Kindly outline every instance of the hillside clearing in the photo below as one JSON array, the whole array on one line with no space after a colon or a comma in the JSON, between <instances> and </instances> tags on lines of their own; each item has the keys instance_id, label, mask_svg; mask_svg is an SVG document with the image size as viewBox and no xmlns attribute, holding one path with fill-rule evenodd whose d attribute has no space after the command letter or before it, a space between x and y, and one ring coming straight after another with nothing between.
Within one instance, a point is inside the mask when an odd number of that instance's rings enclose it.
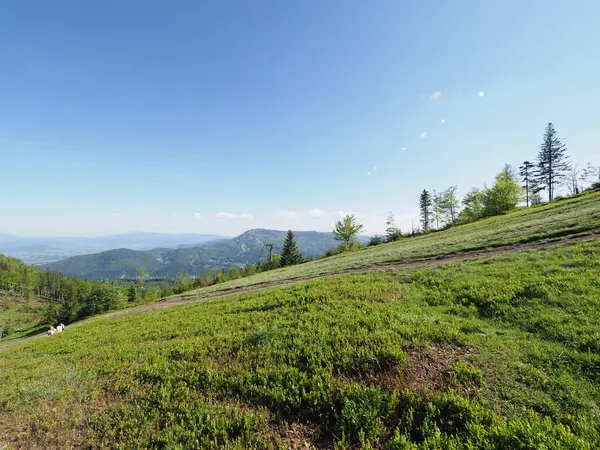
<instances>
[{"instance_id":1,"label":"hillside clearing","mask_svg":"<svg viewBox=\"0 0 600 450\"><path fill-rule=\"evenodd\" d=\"M532 208L518 210L504 216L495 217L442 231L362 250L358 252L348 253L285 268L261 273L172 296L163 300L138 307L113 312L100 317L106 318L169 306L190 301L211 298L241 292L255 291L271 287L287 285L300 281L347 273L357 273L410 266L421 267L455 261L461 261L501 253L553 245L564 240L594 239L600 232L600 192L591 192L571 198ZM0 343L0 351L8 347L9 343ZM10 347L18 346L18 341L12 340Z\"/></svg>"},{"instance_id":2,"label":"hillside clearing","mask_svg":"<svg viewBox=\"0 0 600 450\"><path fill-rule=\"evenodd\" d=\"M600 234L591 234L580 236L566 236L544 241L537 241L527 244L512 246L499 247L488 250L471 252L438 257L430 259L410 261L403 263L375 266L370 266L346 271L340 274L328 274L312 278L285 280L214 292L207 292L202 295L186 295L173 297L155 302L130 308L118 310L71 324L69 328L81 326L91 321L111 319L123 315L135 314L146 311L165 308L185 303L233 295L241 293L247 293L266 290L311 280L332 277L336 277L346 274L359 274L380 271L387 271L399 269L429 267L474 260L528 250L541 249L561 245L567 242L583 242L591 240L600 239ZM0 352L18 346L29 340L45 336L45 331L31 337L32 332L27 336L21 338L13 337L0 343Z\"/></svg>"},{"instance_id":3,"label":"hillside clearing","mask_svg":"<svg viewBox=\"0 0 600 450\"><path fill-rule=\"evenodd\" d=\"M6 335L10 334L12 338L29 334L39 330L38 326L42 319L42 315L43 305L42 301L34 299L30 300L17 296L14 296L0 291L0 328L4 327L4 330L0 329L0 335L3 341L6 339Z\"/></svg>"},{"instance_id":4,"label":"hillside clearing","mask_svg":"<svg viewBox=\"0 0 600 450\"><path fill-rule=\"evenodd\" d=\"M2 353L0 360L0 441L17 448L65 447L162 448L285 448L297 446L352 448L559 448L588 449L600 446L600 336L596 328L600 320L600 241L596 239L434 267L398 269L320 279L256 293L241 294L105 320L91 320L50 339L39 339Z\"/></svg>"},{"instance_id":5,"label":"hillside clearing","mask_svg":"<svg viewBox=\"0 0 600 450\"><path fill-rule=\"evenodd\" d=\"M106 317L125 314L135 313L143 311L168 307L186 302L209 299L241 293L253 292L276 287L289 285L305 281L349 274L356 274L399 269L437 266L445 264L467 261L529 250L545 248L563 244L567 242L582 242L591 240L600 239L600 234L586 234L578 236L565 236L547 240L537 241L527 244L498 247L487 250L461 253L431 258L384 265L367 266L308 278L297 278L260 284L255 284L226 290L210 291L199 290L151 303L137 307L107 314Z\"/></svg>"},{"instance_id":6,"label":"hillside clearing","mask_svg":"<svg viewBox=\"0 0 600 450\"><path fill-rule=\"evenodd\" d=\"M366 249L356 252L342 254L281 269L264 272L188 292L182 296L198 297L217 292L285 281L314 278L319 276L337 274L367 267L405 263L411 261L438 258L450 255L523 244L546 240L600 233L600 192L590 192L579 196L558 201L536 207L517 210L506 215L493 217L468 224L454 227L447 230L428 234Z\"/></svg>"}]
</instances>

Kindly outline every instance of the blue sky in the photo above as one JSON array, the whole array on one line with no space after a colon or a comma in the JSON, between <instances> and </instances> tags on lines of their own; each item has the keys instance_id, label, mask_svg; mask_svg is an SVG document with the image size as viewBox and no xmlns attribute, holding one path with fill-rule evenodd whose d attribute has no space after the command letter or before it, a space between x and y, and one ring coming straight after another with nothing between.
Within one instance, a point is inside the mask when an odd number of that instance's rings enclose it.
<instances>
[{"instance_id":1,"label":"blue sky","mask_svg":"<svg viewBox=\"0 0 600 450\"><path fill-rule=\"evenodd\" d=\"M394 211L402 228L409 228L417 212L417 200L420 190L458 185L460 194L490 181L506 162L514 165L535 157L546 124L551 120L566 141L572 160L583 166L588 160L600 164L598 115L600 68L598 56L600 1L493 1L347 2L342 0L289 2L265 1L104 1L100 2L5 0L0 7L0 232L30 235L90 235L132 231L186 232L235 234L254 227L330 230L341 212L356 212L370 233L384 230L387 211Z\"/></svg>"}]
</instances>

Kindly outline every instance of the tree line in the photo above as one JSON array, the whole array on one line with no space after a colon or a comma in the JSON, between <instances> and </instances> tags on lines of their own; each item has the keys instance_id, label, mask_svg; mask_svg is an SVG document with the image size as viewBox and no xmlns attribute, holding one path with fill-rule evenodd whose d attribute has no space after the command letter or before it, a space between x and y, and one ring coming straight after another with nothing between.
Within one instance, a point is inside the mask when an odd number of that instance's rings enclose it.
<instances>
[{"instance_id":1,"label":"tree line","mask_svg":"<svg viewBox=\"0 0 600 450\"><path fill-rule=\"evenodd\" d=\"M255 263L250 263L243 266L232 266L225 270L220 269L213 271L208 271L201 275L190 275L186 270L182 270L178 275L172 284L164 280L160 282L159 295L162 298L194 289L205 287L253 275L257 273L263 272L279 268L298 264L310 260L303 256L299 250L292 230L289 230L284 241L281 254L273 254L273 244L265 244L265 248L267 255L266 260Z\"/></svg>"},{"instance_id":2,"label":"tree line","mask_svg":"<svg viewBox=\"0 0 600 450\"><path fill-rule=\"evenodd\" d=\"M423 190L419 197L419 206L421 227L420 232L425 232L442 229L455 224L467 223L487 217L504 214L524 202L527 207L542 203L542 192L546 191L548 201L556 200L559 187L565 187L571 195L579 194L587 183L591 183L591 188L600 188L600 168L589 162L583 170L570 163L566 146L562 140L558 138L553 123L548 123L535 162L526 160L519 167L518 172L507 164L496 177L493 186L481 188L471 188L460 202L456 196L457 186L453 186L441 192Z\"/></svg>"},{"instance_id":3,"label":"tree line","mask_svg":"<svg viewBox=\"0 0 600 450\"><path fill-rule=\"evenodd\" d=\"M586 183L590 183L592 189L600 189L600 167L589 162L583 170L569 163L566 146L562 140L558 138L553 123L548 123L535 162L525 161L519 166L518 172L508 164L497 174L491 187L471 188L460 201L458 194L458 185L451 186L441 191L423 189L418 198L420 227L404 232L396 225L395 216L390 212L386 222L385 235L374 234L367 245L372 246L447 228L455 225L468 223L488 217L504 214L524 202L527 207L534 206L542 203L542 193L546 191L548 202L557 199L557 190L561 187L566 188L570 194L575 195L582 191ZM289 229L281 255L273 255L270 245L268 260L262 264L249 264L243 268L232 267L227 271L219 271L191 279L187 273L183 272L171 290L161 290L161 296L219 283L234 279L252 275L259 272L302 263L307 260L298 251L293 232ZM355 214L348 214L335 223L333 231L334 238L341 242L338 246L327 251L323 257L345 252L354 251L363 248L357 237L364 226L358 222Z\"/></svg>"},{"instance_id":4,"label":"tree line","mask_svg":"<svg viewBox=\"0 0 600 450\"><path fill-rule=\"evenodd\" d=\"M126 287L107 282L90 281L71 278L63 275L44 271L32 266L25 265L18 259L0 255L0 296L15 300L24 299L29 300L35 298L44 301L45 305L43 313L40 319L40 324L57 324L61 322L67 324L80 319L125 306L131 301L136 302L140 300L138 296L134 299L128 298ZM146 301L157 300L158 292L148 292L146 296Z\"/></svg>"},{"instance_id":5,"label":"tree line","mask_svg":"<svg viewBox=\"0 0 600 450\"><path fill-rule=\"evenodd\" d=\"M289 229L280 254L273 254L273 245L267 244L268 256L265 261L205 273L200 276L192 276L184 270L172 281L149 282L145 269L138 269L136 283L108 282L94 282L69 278L57 273L44 272L34 267L24 265L18 260L0 255L0 294L29 298L35 296L47 301L45 319L47 323L69 322L132 304L152 302L159 298L252 275L257 273L298 264L308 261L298 250L293 231ZM386 221L385 236L376 235L371 238L369 246L390 242L508 212L523 202L529 207L542 203L542 193L546 191L548 201L556 200L559 187L567 187L569 194L579 194L587 182L592 182L592 188L600 188L600 167L589 163L583 170L571 164L563 140L558 138L553 123L548 123L535 162L524 161L517 172L508 164L497 175L491 187L473 188L459 201L457 186L452 186L442 191L422 189L418 201L421 227L404 232L397 227L394 215L390 213ZM363 247L356 237L364 228L353 214L348 214L335 223L332 236L341 243L325 253L324 257L345 252L358 250Z\"/></svg>"},{"instance_id":6,"label":"tree line","mask_svg":"<svg viewBox=\"0 0 600 450\"><path fill-rule=\"evenodd\" d=\"M201 276L190 276L188 272L184 270L178 276L174 284L170 286L164 281L160 289L160 296L164 297L198 288L205 287L248 276L265 271L296 265L312 260L302 255L298 248L293 231L288 229L281 254L272 254L273 245L269 244L264 245L268 251L268 256L265 262L254 264L248 264L243 267L230 267L227 271L221 270L205 273ZM364 229L363 225L357 223L355 215L349 214L337 222L333 230L333 238L341 243L333 249L328 250L323 256L324 257L339 253L361 249L361 244L355 237Z\"/></svg>"}]
</instances>

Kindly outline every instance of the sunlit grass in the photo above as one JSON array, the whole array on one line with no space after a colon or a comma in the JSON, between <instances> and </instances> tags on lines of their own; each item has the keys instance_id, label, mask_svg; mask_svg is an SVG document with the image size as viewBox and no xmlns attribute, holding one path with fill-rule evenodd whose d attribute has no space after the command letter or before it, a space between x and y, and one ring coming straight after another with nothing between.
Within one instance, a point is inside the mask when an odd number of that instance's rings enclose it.
<instances>
[{"instance_id":1,"label":"sunlit grass","mask_svg":"<svg viewBox=\"0 0 600 450\"><path fill-rule=\"evenodd\" d=\"M65 441L73 445L107 446L113 448L272 448L333 443L340 448L598 448L600 444L600 333L600 241L596 240L430 268L395 270L366 274L340 276L110 319L96 318L50 338L39 339L0 354L0 440L24 446ZM51 405L71 405L50 416L39 414Z\"/></svg>"},{"instance_id":2,"label":"sunlit grass","mask_svg":"<svg viewBox=\"0 0 600 450\"><path fill-rule=\"evenodd\" d=\"M503 246L530 243L546 239L558 239L562 237L582 235L600 232L600 193L592 192L568 199L536 207L519 209L504 216L496 216L473 223L454 227L447 230L370 248L355 252L338 255L298 265L261 273L184 293L183 296L202 296L217 292L243 287L328 275L365 267L399 263Z\"/></svg>"}]
</instances>

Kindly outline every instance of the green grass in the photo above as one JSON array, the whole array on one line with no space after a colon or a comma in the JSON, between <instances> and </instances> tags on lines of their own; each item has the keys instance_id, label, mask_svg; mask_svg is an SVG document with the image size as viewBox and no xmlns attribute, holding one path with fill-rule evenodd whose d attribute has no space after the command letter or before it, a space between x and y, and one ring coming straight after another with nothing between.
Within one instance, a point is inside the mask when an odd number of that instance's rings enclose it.
<instances>
[{"instance_id":1,"label":"green grass","mask_svg":"<svg viewBox=\"0 0 600 450\"><path fill-rule=\"evenodd\" d=\"M522 244L548 239L556 239L566 236L574 236L600 232L600 192L591 192L574 197L531 208L520 209L503 216L498 216L438 232L366 249L356 252L343 254L290 267L261 273L185 293L183 296L202 296L213 293L256 285L310 278L373 266L404 262L509 245Z\"/></svg>"},{"instance_id":2,"label":"green grass","mask_svg":"<svg viewBox=\"0 0 600 450\"><path fill-rule=\"evenodd\" d=\"M40 329L39 325L42 319L43 313L43 303L37 300L29 300L17 297L4 293L0 293L0 323L4 328L2 338L3 343L8 339L15 339L39 331Z\"/></svg>"},{"instance_id":3,"label":"green grass","mask_svg":"<svg viewBox=\"0 0 600 450\"><path fill-rule=\"evenodd\" d=\"M399 269L366 274L343 275L159 310L108 319L97 318L69 328L61 335L41 338L0 353L0 441L16 447L207 448L286 448L293 446L333 444L338 448L437 449L479 448L496 449L588 449L600 447L600 240L595 240L435 267Z\"/></svg>"}]
</instances>

